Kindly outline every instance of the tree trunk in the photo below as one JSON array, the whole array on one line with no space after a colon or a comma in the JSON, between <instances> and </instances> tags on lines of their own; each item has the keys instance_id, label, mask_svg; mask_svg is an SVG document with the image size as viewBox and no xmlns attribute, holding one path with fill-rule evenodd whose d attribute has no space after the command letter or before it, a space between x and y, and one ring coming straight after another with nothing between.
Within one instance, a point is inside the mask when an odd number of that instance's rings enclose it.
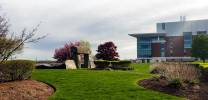
<instances>
[{"instance_id":1,"label":"tree trunk","mask_svg":"<svg viewBox=\"0 0 208 100\"><path fill-rule=\"evenodd\" d=\"M203 62L204 64L205 62L205 58L202 58Z\"/></svg>"}]
</instances>

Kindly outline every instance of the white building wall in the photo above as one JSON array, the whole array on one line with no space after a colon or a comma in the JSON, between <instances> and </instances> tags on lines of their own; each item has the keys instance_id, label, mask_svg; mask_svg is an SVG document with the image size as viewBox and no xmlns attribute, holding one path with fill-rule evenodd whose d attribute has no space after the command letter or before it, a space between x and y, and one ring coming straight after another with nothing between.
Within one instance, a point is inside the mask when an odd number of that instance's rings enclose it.
<instances>
[{"instance_id":1,"label":"white building wall","mask_svg":"<svg viewBox=\"0 0 208 100\"><path fill-rule=\"evenodd\" d=\"M171 22L167 22L163 23L165 24L165 30L162 29L162 23L157 23L157 32L160 33L167 33L168 36L183 36L183 32L192 32L192 35L196 35L198 31L207 31L208 34L208 20L195 20L193 21L187 21Z\"/></svg>"}]
</instances>

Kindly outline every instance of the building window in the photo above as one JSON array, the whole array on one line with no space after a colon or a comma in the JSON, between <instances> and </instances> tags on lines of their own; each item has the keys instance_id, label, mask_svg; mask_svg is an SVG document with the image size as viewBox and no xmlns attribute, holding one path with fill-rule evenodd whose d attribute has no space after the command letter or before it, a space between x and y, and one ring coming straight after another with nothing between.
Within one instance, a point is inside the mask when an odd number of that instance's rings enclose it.
<instances>
[{"instance_id":1,"label":"building window","mask_svg":"<svg viewBox=\"0 0 208 100\"><path fill-rule=\"evenodd\" d=\"M141 44L140 49L148 49L149 47L149 45L142 45Z\"/></svg>"},{"instance_id":2,"label":"building window","mask_svg":"<svg viewBox=\"0 0 208 100\"><path fill-rule=\"evenodd\" d=\"M184 48L191 48L192 42L192 32L185 32L183 33L184 41Z\"/></svg>"},{"instance_id":3,"label":"building window","mask_svg":"<svg viewBox=\"0 0 208 100\"><path fill-rule=\"evenodd\" d=\"M198 30L197 35L203 34L207 34L207 31L199 31Z\"/></svg>"},{"instance_id":4,"label":"building window","mask_svg":"<svg viewBox=\"0 0 208 100\"><path fill-rule=\"evenodd\" d=\"M164 51L165 46L164 43L161 43L160 46L162 51Z\"/></svg>"},{"instance_id":5,"label":"building window","mask_svg":"<svg viewBox=\"0 0 208 100\"><path fill-rule=\"evenodd\" d=\"M165 44L163 43L160 44L161 50L160 49L161 55L161 57L164 57L165 55Z\"/></svg>"},{"instance_id":6,"label":"building window","mask_svg":"<svg viewBox=\"0 0 208 100\"><path fill-rule=\"evenodd\" d=\"M138 40L137 44L138 42L137 46L138 44L138 52L137 50L138 54L138 58L141 57L151 57L151 37L139 37Z\"/></svg>"},{"instance_id":7,"label":"building window","mask_svg":"<svg viewBox=\"0 0 208 100\"><path fill-rule=\"evenodd\" d=\"M162 30L165 30L166 26L165 27L165 23L162 23Z\"/></svg>"}]
</instances>

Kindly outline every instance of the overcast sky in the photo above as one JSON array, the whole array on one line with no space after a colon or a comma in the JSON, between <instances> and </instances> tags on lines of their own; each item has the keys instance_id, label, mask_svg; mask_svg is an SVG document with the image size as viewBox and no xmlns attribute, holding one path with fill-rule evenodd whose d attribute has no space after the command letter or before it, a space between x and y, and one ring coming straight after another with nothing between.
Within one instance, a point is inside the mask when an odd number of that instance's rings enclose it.
<instances>
[{"instance_id":1,"label":"overcast sky","mask_svg":"<svg viewBox=\"0 0 208 100\"><path fill-rule=\"evenodd\" d=\"M174 21L178 21L181 15L187 16L187 20L208 19L208 0L0 0L0 4L2 8L1 13L8 17L10 21L11 27L10 26L12 32L18 33L24 28L31 29L39 23L42 22L38 32L39 35L44 34L48 34L47 38L46 38L35 44L26 45L23 53L17 56L20 58L30 59L47 60L51 60L53 56L55 48L61 47L66 43L70 41L83 40L88 40L91 44L95 55L97 47L100 43L108 41L113 41L118 46L118 50L119 54L122 59L131 58L136 58L136 39L127 35L132 33L149 32L156 32L156 22Z\"/></svg>"}]
</instances>

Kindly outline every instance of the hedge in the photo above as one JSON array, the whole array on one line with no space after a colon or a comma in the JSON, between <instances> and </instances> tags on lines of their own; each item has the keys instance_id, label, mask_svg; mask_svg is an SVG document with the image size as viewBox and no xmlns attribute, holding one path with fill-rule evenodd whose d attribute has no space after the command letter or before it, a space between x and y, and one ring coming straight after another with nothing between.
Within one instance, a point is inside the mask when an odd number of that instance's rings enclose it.
<instances>
[{"instance_id":1,"label":"hedge","mask_svg":"<svg viewBox=\"0 0 208 100\"><path fill-rule=\"evenodd\" d=\"M106 68L108 68L110 64L110 62L106 60L96 60L95 62L94 60L94 64L97 66L95 67L100 69L101 67L101 69Z\"/></svg>"},{"instance_id":2,"label":"hedge","mask_svg":"<svg viewBox=\"0 0 208 100\"><path fill-rule=\"evenodd\" d=\"M112 66L127 67L129 67L131 63L131 61L126 61L122 60L124 61L111 61Z\"/></svg>"},{"instance_id":3,"label":"hedge","mask_svg":"<svg viewBox=\"0 0 208 100\"><path fill-rule=\"evenodd\" d=\"M94 62L96 66L96 68L100 68L98 69L102 68L104 69L107 68L118 69L127 70L134 69L130 67L131 61L125 60L118 61L114 61L100 60L96 60L98 61L94 61Z\"/></svg>"},{"instance_id":4,"label":"hedge","mask_svg":"<svg viewBox=\"0 0 208 100\"><path fill-rule=\"evenodd\" d=\"M24 80L29 79L32 75L32 70L34 69L35 63L34 61L24 60L12 60L10 61L5 61L1 63L0 64L0 82L14 81L17 80Z\"/></svg>"},{"instance_id":5,"label":"hedge","mask_svg":"<svg viewBox=\"0 0 208 100\"><path fill-rule=\"evenodd\" d=\"M62 65L51 66L53 65L49 66L41 65L36 65L36 67L34 68L39 69L66 69L66 65L64 64L60 64Z\"/></svg>"}]
</instances>

